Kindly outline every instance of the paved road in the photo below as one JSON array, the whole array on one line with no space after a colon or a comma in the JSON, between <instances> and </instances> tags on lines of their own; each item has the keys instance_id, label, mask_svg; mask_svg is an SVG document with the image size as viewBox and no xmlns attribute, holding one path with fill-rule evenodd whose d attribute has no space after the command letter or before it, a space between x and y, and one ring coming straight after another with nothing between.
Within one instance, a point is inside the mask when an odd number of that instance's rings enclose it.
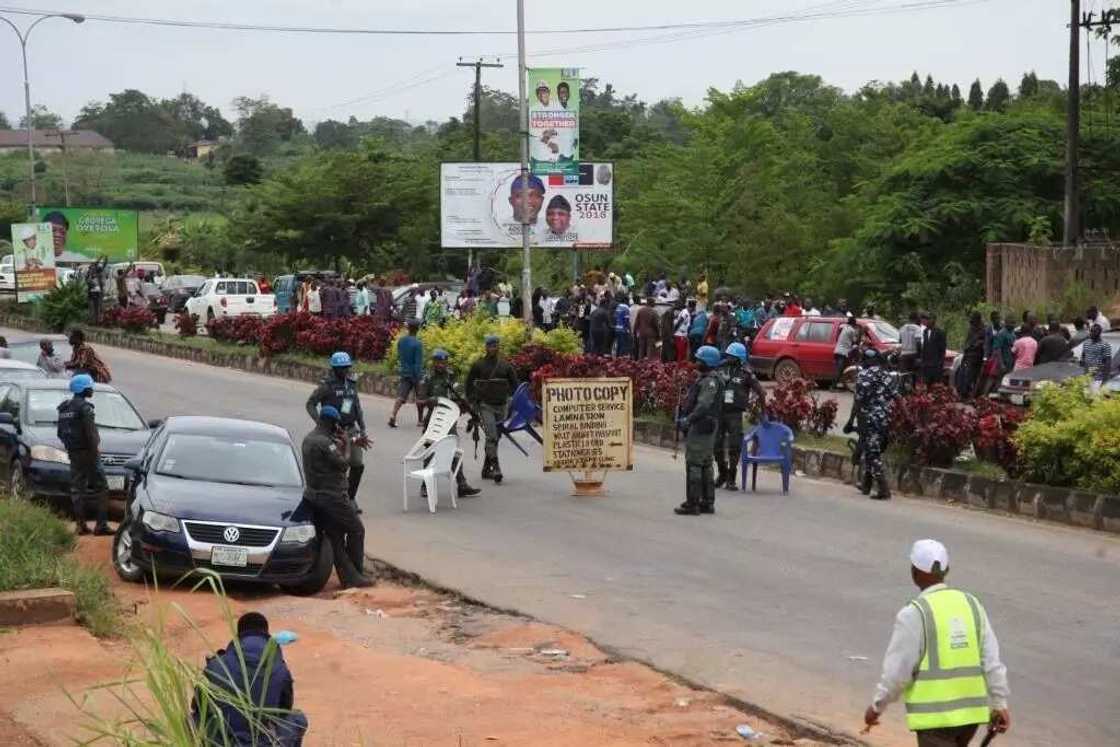
<instances>
[{"instance_id":1,"label":"paved road","mask_svg":"<svg viewBox=\"0 0 1120 747\"><path fill-rule=\"evenodd\" d=\"M912 540L932 535L948 544L953 560L953 581L982 597L996 626L1011 673L1015 737L1008 742L1021 745L1099 745L1120 743L1120 643L1117 639L1120 541L1108 536L901 499L883 505L854 497L851 490L836 483L799 479L789 497L777 495L774 475L761 476L759 495L721 493L716 517L677 518L669 511L682 498L682 466L661 450L638 447L636 472L611 476L609 498L572 499L566 476L541 474L536 452L532 461L502 447L507 482L452 510L401 512L399 457L417 436L412 408L404 410L400 430L385 429L388 401L367 397L366 408L377 441L362 490L369 553L489 603L519 610L582 632L606 646L778 712L829 724L854 734L874 683L893 616L912 594L906 555ZM309 385L105 348L116 382L149 417L191 413L260 418L286 427L299 439L311 427L302 408ZM906 741L899 707L893 708L876 744ZM13 340L27 333L0 329Z\"/></svg>"}]
</instances>

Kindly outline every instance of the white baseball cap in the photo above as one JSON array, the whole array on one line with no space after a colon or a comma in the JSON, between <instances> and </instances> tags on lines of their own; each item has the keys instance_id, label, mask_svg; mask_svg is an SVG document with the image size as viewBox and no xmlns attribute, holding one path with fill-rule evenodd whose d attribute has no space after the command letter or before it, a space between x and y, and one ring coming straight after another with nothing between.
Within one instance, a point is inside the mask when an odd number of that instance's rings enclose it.
<instances>
[{"instance_id":1,"label":"white baseball cap","mask_svg":"<svg viewBox=\"0 0 1120 747\"><path fill-rule=\"evenodd\" d=\"M32 226L25 226L21 232L21 240L25 240L37 237L37 232L36 227Z\"/></svg>"},{"instance_id":2,"label":"white baseball cap","mask_svg":"<svg viewBox=\"0 0 1120 747\"><path fill-rule=\"evenodd\" d=\"M923 539L914 543L910 555L910 559L912 566L923 572L929 573L933 572L933 567L935 563L939 564L939 571L943 573L949 569L949 558L947 550L943 544L933 539Z\"/></svg>"}]
</instances>

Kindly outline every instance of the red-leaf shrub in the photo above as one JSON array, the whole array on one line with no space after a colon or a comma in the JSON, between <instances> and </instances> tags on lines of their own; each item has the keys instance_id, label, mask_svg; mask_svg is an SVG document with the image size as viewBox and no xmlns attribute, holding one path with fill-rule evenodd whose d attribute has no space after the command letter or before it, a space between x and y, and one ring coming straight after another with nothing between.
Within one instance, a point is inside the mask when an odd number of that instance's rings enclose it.
<instances>
[{"instance_id":1,"label":"red-leaf shrub","mask_svg":"<svg viewBox=\"0 0 1120 747\"><path fill-rule=\"evenodd\" d=\"M839 403L834 399L828 399L821 402L814 397L814 406L812 414L805 426L807 430L816 435L821 436L828 434L835 425L838 413Z\"/></svg>"},{"instance_id":2,"label":"red-leaf shrub","mask_svg":"<svg viewBox=\"0 0 1120 747\"><path fill-rule=\"evenodd\" d=\"M209 320L206 324L207 334L215 340L245 345L256 345L260 343L265 321L262 317L251 315L231 317L222 317Z\"/></svg>"},{"instance_id":3,"label":"red-leaf shrub","mask_svg":"<svg viewBox=\"0 0 1120 747\"><path fill-rule=\"evenodd\" d=\"M519 381L527 381L531 379L534 372L543 367L552 365L562 358L572 357L545 346L531 343L522 347L518 353L510 357L508 361L515 371Z\"/></svg>"},{"instance_id":4,"label":"red-leaf shrub","mask_svg":"<svg viewBox=\"0 0 1120 747\"><path fill-rule=\"evenodd\" d=\"M542 381L547 378L628 377L633 383L635 412L658 413L672 415L688 388L700 376L695 367L687 363L665 363L655 360L637 360L583 355L575 356L558 355L551 363L546 363L532 371L531 378L535 397L540 400Z\"/></svg>"},{"instance_id":5,"label":"red-leaf shrub","mask_svg":"<svg viewBox=\"0 0 1120 747\"><path fill-rule=\"evenodd\" d=\"M130 332L142 332L157 325L156 315L146 307L138 306L122 307L118 306L107 310L102 314L101 325L107 327L123 329Z\"/></svg>"},{"instance_id":6,"label":"red-leaf shrub","mask_svg":"<svg viewBox=\"0 0 1120 747\"><path fill-rule=\"evenodd\" d=\"M299 333L314 326L318 321L317 317L305 312L292 312L287 314L273 316L267 320L262 331L260 342L260 353L266 357L292 351L296 345L296 340Z\"/></svg>"},{"instance_id":7,"label":"red-leaf shrub","mask_svg":"<svg viewBox=\"0 0 1120 747\"><path fill-rule=\"evenodd\" d=\"M787 382L779 383L769 391L765 404L767 417L771 420L783 423L796 432L808 432L818 435L826 435L835 425L839 405L835 399L819 400L814 393L815 383L804 379L794 379ZM748 414L752 422L759 422L763 404L753 397Z\"/></svg>"},{"instance_id":8,"label":"red-leaf shrub","mask_svg":"<svg viewBox=\"0 0 1120 747\"><path fill-rule=\"evenodd\" d=\"M999 465L1011 476L1018 475L1021 467L1019 451L1012 438L1019 426L1026 419L1026 410L988 399L979 399L974 403L977 420L977 429L973 439L973 445L978 457Z\"/></svg>"},{"instance_id":9,"label":"red-leaf shrub","mask_svg":"<svg viewBox=\"0 0 1120 747\"><path fill-rule=\"evenodd\" d=\"M977 429L977 415L975 409L961 404L954 390L946 386L938 384L930 387L921 387L913 393L895 401L892 411L890 440L904 449L914 462L928 466L949 467L960 453L971 444Z\"/></svg>"},{"instance_id":10,"label":"red-leaf shrub","mask_svg":"<svg viewBox=\"0 0 1120 747\"><path fill-rule=\"evenodd\" d=\"M341 319L329 320L301 312L296 312L273 317L262 324L258 337L261 355L269 356L290 352L304 352L316 355L326 355L343 350L358 360L373 361L383 360L399 326L397 323L369 316L350 317Z\"/></svg>"},{"instance_id":11,"label":"red-leaf shrub","mask_svg":"<svg viewBox=\"0 0 1120 747\"><path fill-rule=\"evenodd\" d=\"M184 309L176 317L176 328L180 337L192 337L197 335L197 318Z\"/></svg>"}]
</instances>

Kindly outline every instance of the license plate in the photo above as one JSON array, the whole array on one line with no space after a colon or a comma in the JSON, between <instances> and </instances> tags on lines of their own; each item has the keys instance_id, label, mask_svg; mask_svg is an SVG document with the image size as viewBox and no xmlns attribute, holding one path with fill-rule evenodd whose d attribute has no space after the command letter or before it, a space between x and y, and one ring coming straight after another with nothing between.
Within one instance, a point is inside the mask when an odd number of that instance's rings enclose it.
<instances>
[{"instance_id":1,"label":"license plate","mask_svg":"<svg viewBox=\"0 0 1120 747\"><path fill-rule=\"evenodd\" d=\"M125 477L123 476L107 476L108 489L111 491L123 491L125 487Z\"/></svg>"},{"instance_id":2,"label":"license plate","mask_svg":"<svg viewBox=\"0 0 1120 747\"><path fill-rule=\"evenodd\" d=\"M1010 398L1011 403L1015 405L1020 405L1020 406L1025 404L1025 396L1022 394L1012 394Z\"/></svg>"},{"instance_id":3,"label":"license plate","mask_svg":"<svg viewBox=\"0 0 1120 747\"><path fill-rule=\"evenodd\" d=\"M244 548L224 546L214 546L212 550L211 562L215 565L246 567L248 563L248 550Z\"/></svg>"}]
</instances>

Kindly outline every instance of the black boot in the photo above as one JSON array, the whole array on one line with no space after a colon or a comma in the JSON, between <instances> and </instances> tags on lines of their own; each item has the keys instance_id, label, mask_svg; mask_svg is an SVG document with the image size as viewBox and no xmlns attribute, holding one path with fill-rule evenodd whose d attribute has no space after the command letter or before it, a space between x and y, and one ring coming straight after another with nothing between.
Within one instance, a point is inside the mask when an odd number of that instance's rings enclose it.
<instances>
[{"instance_id":1,"label":"black boot","mask_svg":"<svg viewBox=\"0 0 1120 747\"><path fill-rule=\"evenodd\" d=\"M116 534L110 527L107 522L98 522L93 531L94 536L110 536Z\"/></svg>"},{"instance_id":2,"label":"black boot","mask_svg":"<svg viewBox=\"0 0 1120 747\"><path fill-rule=\"evenodd\" d=\"M503 479L503 474L502 474L497 455L493 459L493 464L491 474L491 478L496 484L500 484Z\"/></svg>"},{"instance_id":3,"label":"black boot","mask_svg":"<svg viewBox=\"0 0 1120 747\"><path fill-rule=\"evenodd\" d=\"M871 498L875 500L891 500L891 491L885 474L880 474L876 480L875 480L876 492L870 495Z\"/></svg>"},{"instance_id":4,"label":"black boot","mask_svg":"<svg viewBox=\"0 0 1120 747\"><path fill-rule=\"evenodd\" d=\"M364 472L364 466L352 466L349 471L348 478L348 496L351 501L355 501L362 476Z\"/></svg>"},{"instance_id":5,"label":"black boot","mask_svg":"<svg viewBox=\"0 0 1120 747\"><path fill-rule=\"evenodd\" d=\"M481 479L489 479L492 477L494 461L492 457L485 457L481 473Z\"/></svg>"},{"instance_id":6,"label":"black boot","mask_svg":"<svg viewBox=\"0 0 1120 747\"><path fill-rule=\"evenodd\" d=\"M725 464L721 461L716 461L717 473L717 477L715 478L714 487L719 488L724 484L727 478L727 469Z\"/></svg>"},{"instance_id":7,"label":"black boot","mask_svg":"<svg viewBox=\"0 0 1120 747\"><path fill-rule=\"evenodd\" d=\"M461 469L457 474L456 478L457 486L457 497L461 498L466 497L472 497L477 495L482 491L469 485Z\"/></svg>"},{"instance_id":8,"label":"black boot","mask_svg":"<svg viewBox=\"0 0 1120 747\"><path fill-rule=\"evenodd\" d=\"M686 500L686 501L674 509L674 513L678 515L696 516L700 514L701 510L697 504L690 502Z\"/></svg>"},{"instance_id":9,"label":"black boot","mask_svg":"<svg viewBox=\"0 0 1120 747\"><path fill-rule=\"evenodd\" d=\"M862 472L859 488L860 492L865 495L869 495L872 487L872 478L868 470L865 467Z\"/></svg>"},{"instance_id":10,"label":"black boot","mask_svg":"<svg viewBox=\"0 0 1120 747\"><path fill-rule=\"evenodd\" d=\"M737 461L729 464L727 472L726 479L723 484L723 488L730 491L734 491L738 489L736 480L738 463Z\"/></svg>"},{"instance_id":11,"label":"black boot","mask_svg":"<svg viewBox=\"0 0 1120 747\"><path fill-rule=\"evenodd\" d=\"M88 524L84 521L78 521L76 524L76 533L79 535L87 535L91 534Z\"/></svg>"}]
</instances>

